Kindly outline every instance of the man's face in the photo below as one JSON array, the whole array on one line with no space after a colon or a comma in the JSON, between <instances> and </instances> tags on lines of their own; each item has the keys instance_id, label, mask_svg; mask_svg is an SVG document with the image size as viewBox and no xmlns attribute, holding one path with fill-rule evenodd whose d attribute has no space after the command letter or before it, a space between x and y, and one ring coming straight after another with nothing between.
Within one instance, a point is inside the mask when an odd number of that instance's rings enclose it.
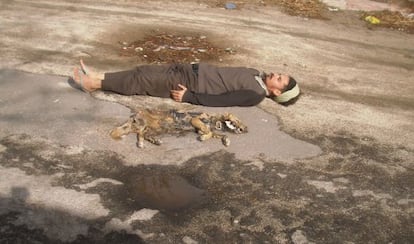
<instances>
[{"instance_id":1,"label":"man's face","mask_svg":"<svg viewBox=\"0 0 414 244\"><path fill-rule=\"evenodd\" d=\"M270 73L268 77L266 79L266 84L267 84L269 89L275 94L273 95L280 95L287 86L289 82L289 76L284 74L278 74Z\"/></svg>"}]
</instances>

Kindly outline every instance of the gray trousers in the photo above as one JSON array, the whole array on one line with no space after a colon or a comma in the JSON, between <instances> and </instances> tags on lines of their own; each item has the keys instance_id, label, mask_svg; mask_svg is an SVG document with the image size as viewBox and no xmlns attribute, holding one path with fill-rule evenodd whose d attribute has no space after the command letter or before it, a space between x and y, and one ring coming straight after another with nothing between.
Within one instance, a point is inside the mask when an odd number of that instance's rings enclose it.
<instances>
[{"instance_id":1,"label":"gray trousers","mask_svg":"<svg viewBox=\"0 0 414 244\"><path fill-rule=\"evenodd\" d=\"M109 91L124 95L147 95L166 98L170 97L170 90L175 89L179 89L178 84L181 84L187 87L189 91L197 91L198 86L197 81L197 76L193 71L191 64L165 64L161 65L142 65L130 70L111 73L105 73L104 79L102 82L102 90Z\"/></svg>"}]
</instances>

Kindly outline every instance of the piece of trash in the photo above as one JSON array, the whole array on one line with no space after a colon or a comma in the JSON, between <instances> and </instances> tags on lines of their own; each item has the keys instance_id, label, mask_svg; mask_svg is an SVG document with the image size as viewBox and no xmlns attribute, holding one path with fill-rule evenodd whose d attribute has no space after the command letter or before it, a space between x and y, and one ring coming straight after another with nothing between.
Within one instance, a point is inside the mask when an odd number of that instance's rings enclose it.
<instances>
[{"instance_id":1,"label":"piece of trash","mask_svg":"<svg viewBox=\"0 0 414 244\"><path fill-rule=\"evenodd\" d=\"M231 54L235 52L236 51L231 48L226 48L225 51Z\"/></svg>"},{"instance_id":2,"label":"piece of trash","mask_svg":"<svg viewBox=\"0 0 414 244\"><path fill-rule=\"evenodd\" d=\"M192 48L188 47L180 47L170 46L169 48L172 50L176 50L180 51L189 50Z\"/></svg>"},{"instance_id":3,"label":"piece of trash","mask_svg":"<svg viewBox=\"0 0 414 244\"><path fill-rule=\"evenodd\" d=\"M165 47L169 47L165 45L162 46L160 46L153 50L155 52L159 52L161 50L167 48Z\"/></svg>"},{"instance_id":4,"label":"piece of trash","mask_svg":"<svg viewBox=\"0 0 414 244\"><path fill-rule=\"evenodd\" d=\"M137 52L140 52L144 50L142 47L139 47L135 48L136 53Z\"/></svg>"},{"instance_id":5,"label":"piece of trash","mask_svg":"<svg viewBox=\"0 0 414 244\"><path fill-rule=\"evenodd\" d=\"M230 3L226 3L225 6L226 9L236 9L236 5L234 3L228 2Z\"/></svg>"},{"instance_id":6,"label":"piece of trash","mask_svg":"<svg viewBox=\"0 0 414 244\"><path fill-rule=\"evenodd\" d=\"M332 12L337 12L340 10L338 8L330 7L328 7L328 10Z\"/></svg>"},{"instance_id":7,"label":"piece of trash","mask_svg":"<svg viewBox=\"0 0 414 244\"><path fill-rule=\"evenodd\" d=\"M372 24L379 24L380 22L380 20L374 16L366 16L365 19L365 21L370 22Z\"/></svg>"}]
</instances>

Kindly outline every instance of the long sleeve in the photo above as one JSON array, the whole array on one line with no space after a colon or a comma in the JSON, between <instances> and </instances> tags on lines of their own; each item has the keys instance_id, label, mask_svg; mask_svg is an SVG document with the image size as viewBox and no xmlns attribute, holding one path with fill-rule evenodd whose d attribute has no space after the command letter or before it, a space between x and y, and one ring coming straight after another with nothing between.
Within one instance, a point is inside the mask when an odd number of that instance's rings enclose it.
<instances>
[{"instance_id":1,"label":"long sleeve","mask_svg":"<svg viewBox=\"0 0 414 244\"><path fill-rule=\"evenodd\" d=\"M258 94L257 92L250 90L239 90L237 91L229 92L221 94L215 95L196 93L188 91L184 94L183 98L183 102L191 103L197 105L201 105L215 107L243 106L253 106L258 104L265 98L265 94Z\"/></svg>"}]
</instances>

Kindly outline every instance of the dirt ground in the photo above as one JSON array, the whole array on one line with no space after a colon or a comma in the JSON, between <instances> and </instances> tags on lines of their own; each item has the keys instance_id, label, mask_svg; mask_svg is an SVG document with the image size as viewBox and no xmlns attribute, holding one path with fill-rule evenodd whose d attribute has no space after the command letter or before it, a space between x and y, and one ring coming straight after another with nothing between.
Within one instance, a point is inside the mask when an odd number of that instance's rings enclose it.
<instances>
[{"instance_id":1,"label":"dirt ground","mask_svg":"<svg viewBox=\"0 0 414 244\"><path fill-rule=\"evenodd\" d=\"M288 161L263 158L242 160L225 150L213 151L190 159L179 165L133 165L111 150L86 150L81 153L69 152L69 146L26 135L1 135L0 144L0 243L34 242L49 243L256 243L413 243L414 187L414 36L404 31L382 27L368 28L359 11L324 11L325 18L289 15L278 5L244 3L240 9L231 10L203 1L149 1L117 0L53 1L1 0L0 5L0 67L38 74L69 76L80 57L99 71L113 71L128 68L145 61L140 55L122 55L123 43L129 44L155 33L202 38L220 51L212 58L201 56L196 59L226 66L249 66L264 70L291 74L299 83L303 93L296 104L285 108L267 99L257 106L279 122L282 130L291 136L320 147L322 152L316 156ZM30 204L26 188L14 188L9 193L8 182L17 179L26 182L33 182L54 194L65 190L71 199L95 203L96 209L80 203L82 211L77 214ZM125 97L98 92L92 95L99 100L114 101L131 108L146 106L157 107L166 106L161 101L138 97ZM173 199L176 192L184 195L181 202ZM165 192L161 198L152 192ZM138 186L147 185L150 193ZM182 103L181 108L193 107ZM47 152L53 151L53 159Z\"/></svg>"}]
</instances>

